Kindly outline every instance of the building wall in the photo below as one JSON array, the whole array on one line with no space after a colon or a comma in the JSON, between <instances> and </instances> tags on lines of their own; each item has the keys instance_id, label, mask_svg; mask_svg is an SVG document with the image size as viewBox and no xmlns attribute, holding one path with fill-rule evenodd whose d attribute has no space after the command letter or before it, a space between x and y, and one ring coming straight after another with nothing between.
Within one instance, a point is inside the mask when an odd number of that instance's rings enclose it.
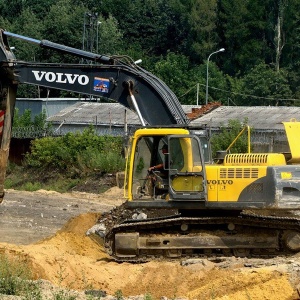
<instances>
[{"instance_id":1,"label":"building wall","mask_svg":"<svg viewBox=\"0 0 300 300\"><path fill-rule=\"evenodd\" d=\"M29 98L17 98L15 107L19 109L19 113L22 115L26 109L31 109L31 115L33 120L36 115L38 115L45 110L47 117L53 116L63 109L83 100L82 99L72 98Z\"/></svg>"}]
</instances>

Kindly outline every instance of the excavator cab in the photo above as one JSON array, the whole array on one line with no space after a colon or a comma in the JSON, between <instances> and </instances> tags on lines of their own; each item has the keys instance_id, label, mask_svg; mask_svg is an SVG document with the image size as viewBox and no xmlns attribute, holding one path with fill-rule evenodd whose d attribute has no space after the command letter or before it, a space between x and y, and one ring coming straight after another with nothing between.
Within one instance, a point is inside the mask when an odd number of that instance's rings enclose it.
<instances>
[{"instance_id":1,"label":"excavator cab","mask_svg":"<svg viewBox=\"0 0 300 300\"><path fill-rule=\"evenodd\" d=\"M133 202L142 201L148 201L149 203L170 202L177 202L202 201L206 201L205 167L204 169L205 160L200 140L197 136L189 134L188 130L182 129L140 129L135 134L132 143L130 161L128 164L128 199ZM164 167L158 170L149 171L150 166L160 165ZM161 150L164 146L169 150L163 154Z\"/></svg>"}]
</instances>

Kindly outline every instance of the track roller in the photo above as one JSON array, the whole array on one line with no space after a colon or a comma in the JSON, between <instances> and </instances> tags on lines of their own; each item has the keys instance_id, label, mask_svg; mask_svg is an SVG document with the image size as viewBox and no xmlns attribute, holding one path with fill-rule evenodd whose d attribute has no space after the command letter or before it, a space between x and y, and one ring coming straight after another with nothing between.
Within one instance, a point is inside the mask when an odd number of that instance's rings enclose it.
<instances>
[{"instance_id":1,"label":"track roller","mask_svg":"<svg viewBox=\"0 0 300 300\"><path fill-rule=\"evenodd\" d=\"M296 231L288 231L284 233L282 238L285 246L290 250L294 252L296 252L300 251L300 232Z\"/></svg>"}]
</instances>

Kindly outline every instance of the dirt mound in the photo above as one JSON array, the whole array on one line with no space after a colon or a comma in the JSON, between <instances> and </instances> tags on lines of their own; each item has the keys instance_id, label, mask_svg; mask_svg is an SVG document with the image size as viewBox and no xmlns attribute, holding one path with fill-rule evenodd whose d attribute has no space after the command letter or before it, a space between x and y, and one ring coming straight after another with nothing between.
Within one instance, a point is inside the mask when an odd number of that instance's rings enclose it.
<instances>
[{"instance_id":1,"label":"dirt mound","mask_svg":"<svg viewBox=\"0 0 300 300\"><path fill-rule=\"evenodd\" d=\"M0 244L0 253L4 252L21 257L29 263L36 277L48 280L57 286L71 288L77 290L95 289L104 291L109 295L113 295L120 289L125 297L149 293L153 299L158 299L163 296L173 299L180 297L188 299L217 299L222 300L259 299L297 299L297 294L294 286L299 284L300 264L300 258L296 256L292 258L276 258L256 261L231 257L220 260L209 260L205 259L180 261L157 261L141 264L117 263L111 260L104 250L101 240L96 240L86 235L86 231L94 225L101 215L97 212L88 212L72 218L59 230L52 236L33 244L20 246L4 243ZM120 195L121 190L117 188L100 195L86 195L86 200L100 198L102 203L115 203L116 195ZM57 201L58 194L54 196Z\"/></svg>"},{"instance_id":2,"label":"dirt mound","mask_svg":"<svg viewBox=\"0 0 300 300\"><path fill-rule=\"evenodd\" d=\"M78 290L88 289L100 289L112 295L118 290L121 290L124 296L137 295L148 293L157 298L164 296L171 298L182 296L191 299L292 299L293 289L286 275L275 270L261 269L256 270L240 268L234 270L218 268L217 264L201 261L196 264L183 266L178 262L151 262L143 264L119 264L111 261L101 245L84 234L95 223L100 214L92 213L87 213L71 219L53 236L34 244L26 246L1 245L6 251L23 256L31 263L36 277L46 279L57 285Z\"/></svg>"}]
</instances>

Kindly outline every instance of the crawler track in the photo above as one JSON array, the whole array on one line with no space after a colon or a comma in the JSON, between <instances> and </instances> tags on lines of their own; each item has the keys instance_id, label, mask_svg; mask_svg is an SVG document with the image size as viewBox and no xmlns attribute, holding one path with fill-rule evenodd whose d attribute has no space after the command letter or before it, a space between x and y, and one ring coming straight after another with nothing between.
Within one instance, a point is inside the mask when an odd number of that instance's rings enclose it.
<instances>
[{"instance_id":1,"label":"crawler track","mask_svg":"<svg viewBox=\"0 0 300 300\"><path fill-rule=\"evenodd\" d=\"M233 255L243 257L272 257L280 255L288 255L300 251L300 219L296 217L285 217L265 216L248 213L243 213L239 215L231 217L214 216L204 217L192 217L174 216L141 220L129 220L114 226L107 234L105 238L106 245L110 254L118 261L126 261L137 262L158 259L173 259L185 257L203 257L219 255Z\"/></svg>"}]
</instances>

